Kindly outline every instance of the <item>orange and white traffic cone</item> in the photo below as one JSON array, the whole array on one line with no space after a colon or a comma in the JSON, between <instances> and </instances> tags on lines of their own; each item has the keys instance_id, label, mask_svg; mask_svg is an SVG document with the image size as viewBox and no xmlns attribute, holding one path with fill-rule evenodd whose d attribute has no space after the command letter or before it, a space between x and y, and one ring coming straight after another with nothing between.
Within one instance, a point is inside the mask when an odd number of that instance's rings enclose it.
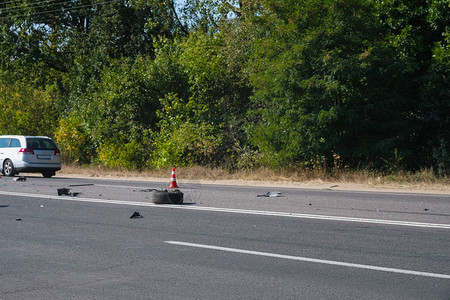
<instances>
[{"instance_id":1,"label":"orange and white traffic cone","mask_svg":"<svg viewBox=\"0 0 450 300\"><path fill-rule=\"evenodd\" d=\"M170 188L179 188L177 184L175 172L175 168L173 168L172 171L171 177L171 181L169 187Z\"/></svg>"}]
</instances>

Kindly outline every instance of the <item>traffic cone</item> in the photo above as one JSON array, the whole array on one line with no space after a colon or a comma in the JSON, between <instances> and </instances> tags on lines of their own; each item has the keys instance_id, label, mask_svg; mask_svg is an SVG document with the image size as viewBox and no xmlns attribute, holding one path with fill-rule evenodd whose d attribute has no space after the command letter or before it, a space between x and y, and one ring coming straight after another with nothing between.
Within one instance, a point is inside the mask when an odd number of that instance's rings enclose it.
<instances>
[{"instance_id":1,"label":"traffic cone","mask_svg":"<svg viewBox=\"0 0 450 300\"><path fill-rule=\"evenodd\" d=\"M176 181L175 168L173 168L172 171L171 177L171 181L169 187L170 188L179 188Z\"/></svg>"}]
</instances>

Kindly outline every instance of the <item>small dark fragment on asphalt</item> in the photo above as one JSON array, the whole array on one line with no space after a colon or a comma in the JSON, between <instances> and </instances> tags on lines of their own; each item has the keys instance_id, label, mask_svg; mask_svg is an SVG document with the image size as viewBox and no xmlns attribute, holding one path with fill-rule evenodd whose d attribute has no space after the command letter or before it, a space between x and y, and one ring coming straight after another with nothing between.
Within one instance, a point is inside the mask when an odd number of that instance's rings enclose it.
<instances>
[{"instance_id":1,"label":"small dark fragment on asphalt","mask_svg":"<svg viewBox=\"0 0 450 300\"><path fill-rule=\"evenodd\" d=\"M155 188L151 189L142 189L138 191L143 192L152 192L158 189L153 189Z\"/></svg>"},{"instance_id":2,"label":"small dark fragment on asphalt","mask_svg":"<svg viewBox=\"0 0 450 300\"><path fill-rule=\"evenodd\" d=\"M22 221L22 219L20 218L16 218L16 221Z\"/></svg>"},{"instance_id":3,"label":"small dark fragment on asphalt","mask_svg":"<svg viewBox=\"0 0 450 300\"><path fill-rule=\"evenodd\" d=\"M429 211L429 209L427 208L425 209L423 210L425 211Z\"/></svg>"},{"instance_id":4,"label":"small dark fragment on asphalt","mask_svg":"<svg viewBox=\"0 0 450 300\"><path fill-rule=\"evenodd\" d=\"M22 176L18 176L20 177L16 177L12 180L17 181L26 181L26 177Z\"/></svg>"},{"instance_id":5,"label":"small dark fragment on asphalt","mask_svg":"<svg viewBox=\"0 0 450 300\"><path fill-rule=\"evenodd\" d=\"M143 218L142 214L141 216L139 212L134 212L130 217L130 219L137 218Z\"/></svg>"},{"instance_id":6,"label":"small dark fragment on asphalt","mask_svg":"<svg viewBox=\"0 0 450 300\"><path fill-rule=\"evenodd\" d=\"M57 188L58 196L65 195L71 195L71 190L66 188L59 188L58 190Z\"/></svg>"}]
</instances>

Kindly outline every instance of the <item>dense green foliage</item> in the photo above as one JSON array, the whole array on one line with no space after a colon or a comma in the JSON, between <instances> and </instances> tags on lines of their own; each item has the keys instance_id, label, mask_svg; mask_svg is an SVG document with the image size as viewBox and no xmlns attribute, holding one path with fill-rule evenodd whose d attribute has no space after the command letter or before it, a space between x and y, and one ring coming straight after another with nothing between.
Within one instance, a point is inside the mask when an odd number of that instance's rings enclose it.
<instances>
[{"instance_id":1,"label":"dense green foliage","mask_svg":"<svg viewBox=\"0 0 450 300\"><path fill-rule=\"evenodd\" d=\"M60 0L48 1L25 0L21 1L0 1L0 134L40 134L54 137L61 146L65 161L83 164L93 163L135 169L198 165L218 166L233 170L265 166L273 168L302 167L351 168L369 168L385 172L412 171L431 168L439 175L450 174L450 2L446 0L407 1L403 0L190 0L179 2L172 0Z\"/></svg>"}]
</instances>

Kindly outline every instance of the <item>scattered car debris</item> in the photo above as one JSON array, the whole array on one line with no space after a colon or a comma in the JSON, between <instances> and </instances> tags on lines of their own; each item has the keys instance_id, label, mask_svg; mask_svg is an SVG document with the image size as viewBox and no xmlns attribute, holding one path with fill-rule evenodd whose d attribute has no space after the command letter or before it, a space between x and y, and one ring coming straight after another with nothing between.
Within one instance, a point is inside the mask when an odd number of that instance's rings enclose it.
<instances>
[{"instance_id":1,"label":"scattered car debris","mask_svg":"<svg viewBox=\"0 0 450 300\"><path fill-rule=\"evenodd\" d=\"M142 214L141 216L139 212L134 212L130 217L130 219L137 218L143 218Z\"/></svg>"},{"instance_id":2,"label":"scattered car debris","mask_svg":"<svg viewBox=\"0 0 450 300\"><path fill-rule=\"evenodd\" d=\"M20 218L16 218L16 221L22 221L22 219Z\"/></svg>"},{"instance_id":3,"label":"scattered car debris","mask_svg":"<svg viewBox=\"0 0 450 300\"><path fill-rule=\"evenodd\" d=\"M65 188L59 188L57 189L58 195L58 196L65 195L76 197L82 193L78 192L72 192L71 189Z\"/></svg>"},{"instance_id":4,"label":"scattered car debris","mask_svg":"<svg viewBox=\"0 0 450 300\"><path fill-rule=\"evenodd\" d=\"M327 188L324 188L324 190L334 190L332 189L340 186L338 185L333 185Z\"/></svg>"},{"instance_id":5,"label":"scattered car debris","mask_svg":"<svg viewBox=\"0 0 450 300\"><path fill-rule=\"evenodd\" d=\"M65 195L71 195L71 190L67 188L59 188L58 190L57 188L58 196Z\"/></svg>"},{"instance_id":6,"label":"scattered car debris","mask_svg":"<svg viewBox=\"0 0 450 300\"><path fill-rule=\"evenodd\" d=\"M282 193L278 191L270 191L265 194L263 195L257 195L257 197L281 197L281 195Z\"/></svg>"},{"instance_id":7,"label":"scattered car debris","mask_svg":"<svg viewBox=\"0 0 450 300\"><path fill-rule=\"evenodd\" d=\"M158 189L142 189L138 191L141 192L152 192ZM135 191L134 189L133 191Z\"/></svg>"},{"instance_id":8,"label":"scattered car debris","mask_svg":"<svg viewBox=\"0 0 450 300\"><path fill-rule=\"evenodd\" d=\"M282 193L278 191L270 191L272 192L268 192L267 195L270 197L280 197Z\"/></svg>"},{"instance_id":9,"label":"scattered car debris","mask_svg":"<svg viewBox=\"0 0 450 300\"><path fill-rule=\"evenodd\" d=\"M22 176L18 176L20 177L14 177L13 180L16 181L26 181L26 177Z\"/></svg>"}]
</instances>

